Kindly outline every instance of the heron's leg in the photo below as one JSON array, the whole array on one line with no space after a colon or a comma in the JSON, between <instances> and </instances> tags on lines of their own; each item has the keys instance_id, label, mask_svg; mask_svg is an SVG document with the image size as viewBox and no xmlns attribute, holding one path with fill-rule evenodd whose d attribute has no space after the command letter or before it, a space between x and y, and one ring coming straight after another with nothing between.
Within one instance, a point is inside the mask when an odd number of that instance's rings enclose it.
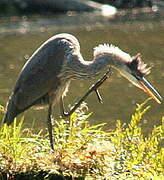
<instances>
[{"instance_id":1,"label":"heron's leg","mask_svg":"<svg viewBox=\"0 0 164 180\"><path fill-rule=\"evenodd\" d=\"M60 109L61 117L64 117L62 118L69 116L68 113L69 112L66 112L64 107L63 96L62 96L60 100Z\"/></svg>"},{"instance_id":2,"label":"heron's leg","mask_svg":"<svg viewBox=\"0 0 164 180\"><path fill-rule=\"evenodd\" d=\"M61 97L60 105L62 117L67 117L71 115L81 104L93 91L95 91L98 99L100 103L102 103L102 99L99 93L98 89L106 80L109 76L111 76L112 73L110 69L108 69L108 71L104 74L102 78L98 80L95 84L93 84L85 94L86 95L82 96L80 100L76 103L75 104L69 112L65 112L64 109L63 97L62 99Z\"/></svg>"},{"instance_id":3,"label":"heron's leg","mask_svg":"<svg viewBox=\"0 0 164 180\"><path fill-rule=\"evenodd\" d=\"M52 103L49 103L48 112L47 122L48 128L49 137L51 149L54 150L53 141L52 127L52 121L51 117L52 111Z\"/></svg>"}]
</instances>

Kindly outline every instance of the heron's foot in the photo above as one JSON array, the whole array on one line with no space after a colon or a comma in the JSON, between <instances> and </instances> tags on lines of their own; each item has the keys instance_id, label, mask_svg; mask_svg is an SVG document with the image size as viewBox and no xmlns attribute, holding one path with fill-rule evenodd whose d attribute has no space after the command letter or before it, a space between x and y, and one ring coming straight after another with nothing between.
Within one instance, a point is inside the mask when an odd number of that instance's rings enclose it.
<instances>
[{"instance_id":1,"label":"heron's foot","mask_svg":"<svg viewBox=\"0 0 164 180\"><path fill-rule=\"evenodd\" d=\"M109 68L107 72L104 74L102 78L98 80L95 84L92 85L89 89L84 95L84 97L83 95L77 103L75 103L75 104L70 110L69 112L65 112L64 109L65 109L64 107L63 98L61 98L60 103L61 117L64 118L68 118L81 104L91 93L95 91L96 94L99 102L102 103L102 101L103 103L102 98L98 90L98 89L106 80L106 79L110 77L112 73L111 69Z\"/></svg>"},{"instance_id":2,"label":"heron's foot","mask_svg":"<svg viewBox=\"0 0 164 180\"><path fill-rule=\"evenodd\" d=\"M91 86L90 91L95 91L96 94L99 102L102 103L103 103L102 97L101 96L98 90L99 87L112 75L112 72L110 68L109 68L107 72L103 75L103 77L96 82L96 83Z\"/></svg>"},{"instance_id":3,"label":"heron's foot","mask_svg":"<svg viewBox=\"0 0 164 180\"><path fill-rule=\"evenodd\" d=\"M95 92L97 96L99 103L103 104L103 100L97 88L95 91Z\"/></svg>"}]
</instances>

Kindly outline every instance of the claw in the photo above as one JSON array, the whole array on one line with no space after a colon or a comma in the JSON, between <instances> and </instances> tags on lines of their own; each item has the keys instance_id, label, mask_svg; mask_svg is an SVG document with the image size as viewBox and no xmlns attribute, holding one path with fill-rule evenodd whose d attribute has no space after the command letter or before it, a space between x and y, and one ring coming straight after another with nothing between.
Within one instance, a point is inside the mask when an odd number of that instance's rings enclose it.
<instances>
[{"instance_id":1,"label":"claw","mask_svg":"<svg viewBox=\"0 0 164 180\"><path fill-rule=\"evenodd\" d=\"M98 86L99 87L104 83L106 79L110 77L112 74L110 67L108 70L101 79L99 79L96 83L92 85L84 95L85 96L82 96L78 102L73 106L69 112L65 112L64 109L63 97L61 98L60 103L61 116L62 118L66 118L70 116L81 104L92 92L95 92L97 96L99 102L102 103L103 103L102 97L101 96L98 90Z\"/></svg>"},{"instance_id":2,"label":"claw","mask_svg":"<svg viewBox=\"0 0 164 180\"><path fill-rule=\"evenodd\" d=\"M97 88L95 91L95 92L97 96L99 103L103 104L103 100Z\"/></svg>"}]
</instances>

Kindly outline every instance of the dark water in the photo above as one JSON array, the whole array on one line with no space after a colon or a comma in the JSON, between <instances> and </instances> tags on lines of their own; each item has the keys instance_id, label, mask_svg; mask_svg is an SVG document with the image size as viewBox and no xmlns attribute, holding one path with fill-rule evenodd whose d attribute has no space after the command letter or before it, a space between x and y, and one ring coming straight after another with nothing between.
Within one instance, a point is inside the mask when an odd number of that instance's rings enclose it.
<instances>
[{"instance_id":1,"label":"dark water","mask_svg":"<svg viewBox=\"0 0 164 180\"><path fill-rule=\"evenodd\" d=\"M75 35L79 40L81 44L81 51L85 59L92 59L93 49L95 46L101 43L111 43L119 47L132 55L136 55L139 51L143 56L143 60L151 66L153 66L151 74L146 77L157 89L164 97L164 20L159 18L143 21L138 20L130 21L127 20L115 22L112 19L112 24L108 19L104 20L100 16L98 22L95 23L90 16L91 21L87 24L77 21L79 17L74 16L76 24L70 24L69 20L65 19L61 16L58 17L45 20L35 17L30 23L24 16L23 19L10 19L10 22L6 21L1 21L0 34L0 104L5 105L9 95L14 85L20 70L29 57L39 45L53 35L58 33L65 32ZM114 72L111 78L101 87L100 91L104 100L104 104L99 104L96 98L95 94L93 94L88 98L87 102L89 109L93 114L91 118L92 124L106 122L110 128L114 128L116 120L119 119L126 123L129 121L131 115L134 111L136 103L142 103L148 96L142 91L132 85L115 71ZM147 104L151 105L151 109L149 111L144 117L142 124L146 133L150 131L154 125L159 125L161 122L161 118L164 113L164 102L160 105L153 101L151 101ZM65 100L67 105L72 104L79 98L96 79L85 81L75 81L71 83L71 87ZM36 119L36 128L45 127L46 119L46 109L42 110L29 109L25 114L25 121L29 127L32 121ZM55 117L59 117L58 108L56 106Z\"/></svg>"}]
</instances>

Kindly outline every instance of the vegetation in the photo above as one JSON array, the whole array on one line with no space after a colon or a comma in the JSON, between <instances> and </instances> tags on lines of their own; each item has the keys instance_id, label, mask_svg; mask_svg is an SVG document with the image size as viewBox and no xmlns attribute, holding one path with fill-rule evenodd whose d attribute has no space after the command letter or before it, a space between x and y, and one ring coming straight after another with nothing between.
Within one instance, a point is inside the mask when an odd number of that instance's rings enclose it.
<instances>
[{"instance_id":1,"label":"vegetation","mask_svg":"<svg viewBox=\"0 0 164 180\"><path fill-rule=\"evenodd\" d=\"M88 119L91 114L85 114L85 105L82 106L71 116L69 121L61 119L58 121L54 121L54 135L56 143L55 146L56 152L51 152L48 139L48 134L44 134L41 129L38 133L34 133L33 129L23 129L23 118L17 126L17 120L15 119L14 124L10 127L3 125L0 130L0 179L25 179L59 179L59 177L64 177L61 179L87 179L85 180L100 179L112 180L119 179L130 179L134 180L141 179L152 179L156 180L160 179L164 179L164 149L161 145L164 134L164 116L162 119L162 123L160 126L154 127L153 131L146 137L143 136L141 127L139 125L145 112L151 107L146 106L147 101L142 104L137 106L136 110L129 123L126 127L122 125L121 121L117 121L117 126L115 130L111 131L103 131L104 124L90 125ZM3 110L2 106L0 109Z\"/></svg>"}]
</instances>

